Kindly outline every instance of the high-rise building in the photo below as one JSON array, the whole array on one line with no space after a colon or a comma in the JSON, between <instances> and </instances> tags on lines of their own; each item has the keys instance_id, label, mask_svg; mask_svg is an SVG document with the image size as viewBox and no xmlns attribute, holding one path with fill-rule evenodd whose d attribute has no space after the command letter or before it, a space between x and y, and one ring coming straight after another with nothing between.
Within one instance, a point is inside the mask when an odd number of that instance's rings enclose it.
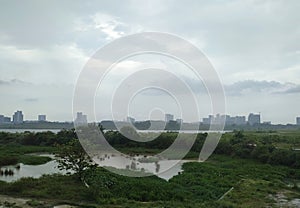
<instances>
[{"instance_id":1,"label":"high-rise building","mask_svg":"<svg viewBox=\"0 0 300 208\"><path fill-rule=\"evenodd\" d=\"M4 115L0 115L0 124L4 123Z\"/></svg>"},{"instance_id":2,"label":"high-rise building","mask_svg":"<svg viewBox=\"0 0 300 208\"><path fill-rule=\"evenodd\" d=\"M13 123L17 124L22 123L23 123L23 119L24 117L22 111L19 111L19 110L15 112L13 116Z\"/></svg>"},{"instance_id":3,"label":"high-rise building","mask_svg":"<svg viewBox=\"0 0 300 208\"><path fill-rule=\"evenodd\" d=\"M297 117L296 120L296 124L299 125L300 125L300 117Z\"/></svg>"},{"instance_id":4,"label":"high-rise building","mask_svg":"<svg viewBox=\"0 0 300 208\"><path fill-rule=\"evenodd\" d=\"M233 122L237 125L245 125L246 123L246 117L244 116L236 116L235 118L235 122Z\"/></svg>"},{"instance_id":5,"label":"high-rise building","mask_svg":"<svg viewBox=\"0 0 300 208\"><path fill-rule=\"evenodd\" d=\"M41 122L45 122L46 120L46 115L38 115L38 121Z\"/></svg>"},{"instance_id":6,"label":"high-rise building","mask_svg":"<svg viewBox=\"0 0 300 208\"><path fill-rule=\"evenodd\" d=\"M202 121L203 124L207 125L212 124L210 123L214 120L214 116L213 115L209 115L208 118L203 118Z\"/></svg>"},{"instance_id":7,"label":"high-rise building","mask_svg":"<svg viewBox=\"0 0 300 208\"><path fill-rule=\"evenodd\" d=\"M248 123L251 125L260 124L261 123L260 118L260 114L256 114L250 113L248 117Z\"/></svg>"},{"instance_id":8,"label":"high-rise building","mask_svg":"<svg viewBox=\"0 0 300 208\"><path fill-rule=\"evenodd\" d=\"M178 124L182 124L183 123L183 119L176 119L176 121Z\"/></svg>"},{"instance_id":9,"label":"high-rise building","mask_svg":"<svg viewBox=\"0 0 300 208\"><path fill-rule=\"evenodd\" d=\"M75 120L75 123L78 125L87 125L87 115L85 115L81 112L77 112L77 116Z\"/></svg>"},{"instance_id":10,"label":"high-rise building","mask_svg":"<svg viewBox=\"0 0 300 208\"><path fill-rule=\"evenodd\" d=\"M4 117L4 123L11 123L11 118L9 117Z\"/></svg>"},{"instance_id":11,"label":"high-rise building","mask_svg":"<svg viewBox=\"0 0 300 208\"><path fill-rule=\"evenodd\" d=\"M174 115L170 114L165 114L165 122L169 122L174 120Z\"/></svg>"}]
</instances>

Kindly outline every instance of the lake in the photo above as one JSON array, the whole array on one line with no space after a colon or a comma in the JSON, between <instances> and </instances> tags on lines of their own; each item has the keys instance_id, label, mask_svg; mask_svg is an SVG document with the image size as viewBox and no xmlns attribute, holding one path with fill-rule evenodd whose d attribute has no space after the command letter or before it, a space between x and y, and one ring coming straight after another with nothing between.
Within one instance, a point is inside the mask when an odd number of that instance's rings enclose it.
<instances>
[{"instance_id":1,"label":"lake","mask_svg":"<svg viewBox=\"0 0 300 208\"><path fill-rule=\"evenodd\" d=\"M54 133L57 133L63 129L0 129L0 132L18 133L22 133L26 131L33 132L43 132L50 131Z\"/></svg>"},{"instance_id":2,"label":"lake","mask_svg":"<svg viewBox=\"0 0 300 208\"><path fill-rule=\"evenodd\" d=\"M50 131L54 133L56 133L62 130L63 129L0 129L0 132L18 133L21 133L26 131L35 132L43 132ZM181 130L180 133L189 133L193 134L198 133L222 133L233 132L231 131L217 131L201 130L195 131L197 130ZM158 133L173 132L177 132L179 131L161 130L139 130L136 132L145 133ZM104 131L108 131L110 130L106 130Z\"/></svg>"},{"instance_id":3,"label":"lake","mask_svg":"<svg viewBox=\"0 0 300 208\"><path fill-rule=\"evenodd\" d=\"M174 176L180 174L182 171L182 164L190 161L186 160L174 160L160 159L158 162L158 158L154 157L155 156L138 155L131 157L124 158L123 155L112 155L106 154L101 157L93 158L101 167L113 167L119 169L129 170L134 171L143 171L147 173L151 173L163 179L168 180ZM8 182L12 182L25 177L29 177L38 178L45 174L52 174L57 173L66 174L66 171L59 170L57 167L57 161L53 160L45 164L39 165L27 165L21 164L14 166L5 166L1 167L2 173L9 170L13 172L13 175L8 175L0 174L0 180ZM39 156L49 156L53 158L53 155L43 154ZM173 167L167 170L169 166L173 166Z\"/></svg>"}]
</instances>

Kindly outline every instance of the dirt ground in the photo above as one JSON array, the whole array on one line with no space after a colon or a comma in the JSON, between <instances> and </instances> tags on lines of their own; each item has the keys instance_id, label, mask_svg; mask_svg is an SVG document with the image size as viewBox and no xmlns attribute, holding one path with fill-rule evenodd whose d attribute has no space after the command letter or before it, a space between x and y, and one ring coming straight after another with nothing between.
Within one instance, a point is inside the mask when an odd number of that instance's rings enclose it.
<instances>
[{"instance_id":1,"label":"dirt ground","mask_svg":"<svg viewBox=\"0 0 300 208\"><path fill-rule=\"evenodd\" d=\"M76 206L66 205L62 205L52 206L48 203L44 201L33 200L24 198L13 197L4 195L0 195L0 208L31 208L35 207L56 208L77 208Z\"/></svg>"}]
</instances>

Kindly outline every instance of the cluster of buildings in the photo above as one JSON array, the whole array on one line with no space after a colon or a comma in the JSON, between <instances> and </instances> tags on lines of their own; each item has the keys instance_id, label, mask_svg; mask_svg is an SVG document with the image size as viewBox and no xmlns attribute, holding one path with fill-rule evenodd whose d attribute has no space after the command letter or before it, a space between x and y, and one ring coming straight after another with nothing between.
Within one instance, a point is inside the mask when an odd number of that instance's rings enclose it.
<instances>
[{"instance_id":1,"label":"cluster of buildings","mask_svg":"<svg viewBox=\"0 0 300 208\"><path fill-rule=\"evenodd\" d=\"M243 116L238 116L222 115L218 114L214 116L215 115L210 115L206 118L203 118L201 124L206 125L222 123L224 122L226 126L227 125L256 125L258 124L271 125L271 121L266 121L262 122L261 119L261 115L259 114L251 113L247 116L249 117ZM168 123L173 121L174 122L178 122L176 123L181 124L183 123L183 119L174 119L174 115L172 114L167 113L166 115L165 113L165 122ZM127 117L126 122L134 124L136 120L132 117ZM296 124L300 126L300 117L296 117Z\"/></svg>"},{"instance_id":2,"label":"cluster of buildings","mask_svg":"<svg viewBox=\"0 0 300 208\"><path fill-rule=\"evenodd\" d=\"M216 123L225 123L225 125L243 125L250 124L248 125L265 124L271 124L271 122L261 122L261 115L259 114L250 113L246 119L246 116L238 116L222 115L218 114L215 116L210 114L207 118L203 118L201 124L208 125ZM0 124L19 124L25 122L23 112L19 110L18 110L10 117L4 115L0 115ZM79 124L86 124L88 123L87 119L87 115L86 115L81 112L77 112L77 115L75 121L74 119L74 123ZM166 114L165 115L165 122L168 123L173 121L179 124L183 124L183 120L178 118L179 119L174 120L174 115L168 113ZM36 122L47 122L46 115L38 115L37 120L33 121ZM126 122L134 124L136 120L132 117L127 117ZM300 117L296 117L296 125L300 125Z\"/></svg>"},{"instance_id":3,"label":"cluster of buildings","mask_svg":"<svg viewBox=\"0 0 300 208\"><path fill-rule=\"evenodd\" d=\"M232 117L229 115L223 115L217 114L216 116L212 115L210 115L206 118L203 118L201 123L205 125L209 125L215 123L223 123L223 122L227 125L242 125L251 124L249 125L261 124L261 118L260 114L259 114L250 113L247 120L246 117L247 116L236 116ZM165 122L167 123L171 121L175 121L174 119L174 115L170 114L165 114ZM184 121L181 119L176 119L176 122L181 124ZM271 122L264 122L264 124L271 124ZM300 118L299 121L300 123Z\"/></svg>"},{"instance_id":4,"label":"cluster of buildings","mask_svg":"<svg viewBox=\"0 0 300 208\"><path fill-rule=\"evenodd\" d=\"M9 124L11 123L16 124L20 124L24 122L24 115L22 111L18 110L11 116L13 117L9 117L4 115L0 115L0 124ZM48 121L46 119L46 115L38 115L38 117L36 121L40 122L44 122Z\"/></svg>"},{"instance_id":5,"label":"cluster of buildings","mask_svg":"<svg viewBox=\"0 0 300 208\"><path fill-rule=\"evenodd\" d=\"M250 125L261 124L261 115L259 114L250 113L247 119L246 116L236 116L232 117L229 115L223 115L217 114L216 116L212 115L210 115L206 118L203 118L201 124L208 125L215 123L225 123L225 125L244 125L248 124ZM165 113L165 122L168 123L173 121L179 123L177 124L181 124L183 123L183 119L174 119L174 115L172 114L167 113L166 115ZM125 120L129 123L134 123L135 121L135 119L131 117L127 117L127 120ZM271 124L271 122L263 122L263 124ZM300 123L300 119L299 117L299 121Z\"/></svg>"},{"instance_id":6,"label":"cluster of buildings","mask_svg":"<svg viewBox=\"0 0 300 208\"><path fill-rule=\"evenodd\" d=\"M244 125L248 124L250 125L261 124L261 115L259 114L250 113L248 116L248 119L246 119L246 116L236 116L232 117L229 115L222 115L218 114L215 116L211 115L210 114L208 118L203 118L203 119L202 123L208 125L212 123L225 123L225 125ZM263 122L266 124L271 124L271 122Z\"/></svg>"},{"instance_id":7,"label":"cluster of buildings","mask_svg":"<svg viewBox=\"0 0 300 208\"><path fill-rule=\"evenodd\" d=\"M175 121L174 119L174 115L170 114L165 114L165 122L167 123L171 121ZM183 119L177 118L179 119L176 119L176 122L180 124L184 123L183 122Z\"/></svg>"}]
</instances>

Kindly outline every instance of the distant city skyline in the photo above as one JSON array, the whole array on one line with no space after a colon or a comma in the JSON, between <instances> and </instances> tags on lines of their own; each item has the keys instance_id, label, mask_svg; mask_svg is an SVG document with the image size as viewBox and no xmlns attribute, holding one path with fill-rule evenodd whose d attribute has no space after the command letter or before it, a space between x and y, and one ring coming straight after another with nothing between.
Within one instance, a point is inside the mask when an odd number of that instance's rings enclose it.
<instances>
[{"instance_id":1,"label":"distant city skyline","mask_svg":"<svg viewBox=\"0 0 300 208\"><path fill-rule=\"evenodd\" d=\"M262 120L261 116L261 112L259 113L254 113L250 112L249 114L243 115L216 114L214 115L211 114L206 117L202 117L199 121L186 121L179 117L177 117L173 114L169 113L165 113L164 118L158 119L144 119L136 118L133 116L128 116L122 119L116 120L114 121L125 121L129 123L133 123L137 121L156 120L168 122L172 121L176 121L178 123L182 123L186 122L187 123L200 122L204 124L209 124L214 121L217 122L224 120L226 124L231 125L233 124L238 125L243 125L248 124L252 125L265 123L263 124L293 124L300 125L300 116L294 116L294 122L288 123L274 123L270 120ZM22 123L28 121L36 121L43 122L48 121L53 122L58 120L47 120L47 114L37 114L36 119L26 119L24 115L22 110L16 110L11 117L0 113L0 124L7 123L16 123L14 124ZM63 120L57 122L72 122L80 124L86 124L84 123L94 122L94 121L88 120L88 115L84 114L84 112L77 112L75 118L71 120ZM99 122L106 120L113 120L111 119L102 119L95 122Z\"/></svg>"}]
</instances>

